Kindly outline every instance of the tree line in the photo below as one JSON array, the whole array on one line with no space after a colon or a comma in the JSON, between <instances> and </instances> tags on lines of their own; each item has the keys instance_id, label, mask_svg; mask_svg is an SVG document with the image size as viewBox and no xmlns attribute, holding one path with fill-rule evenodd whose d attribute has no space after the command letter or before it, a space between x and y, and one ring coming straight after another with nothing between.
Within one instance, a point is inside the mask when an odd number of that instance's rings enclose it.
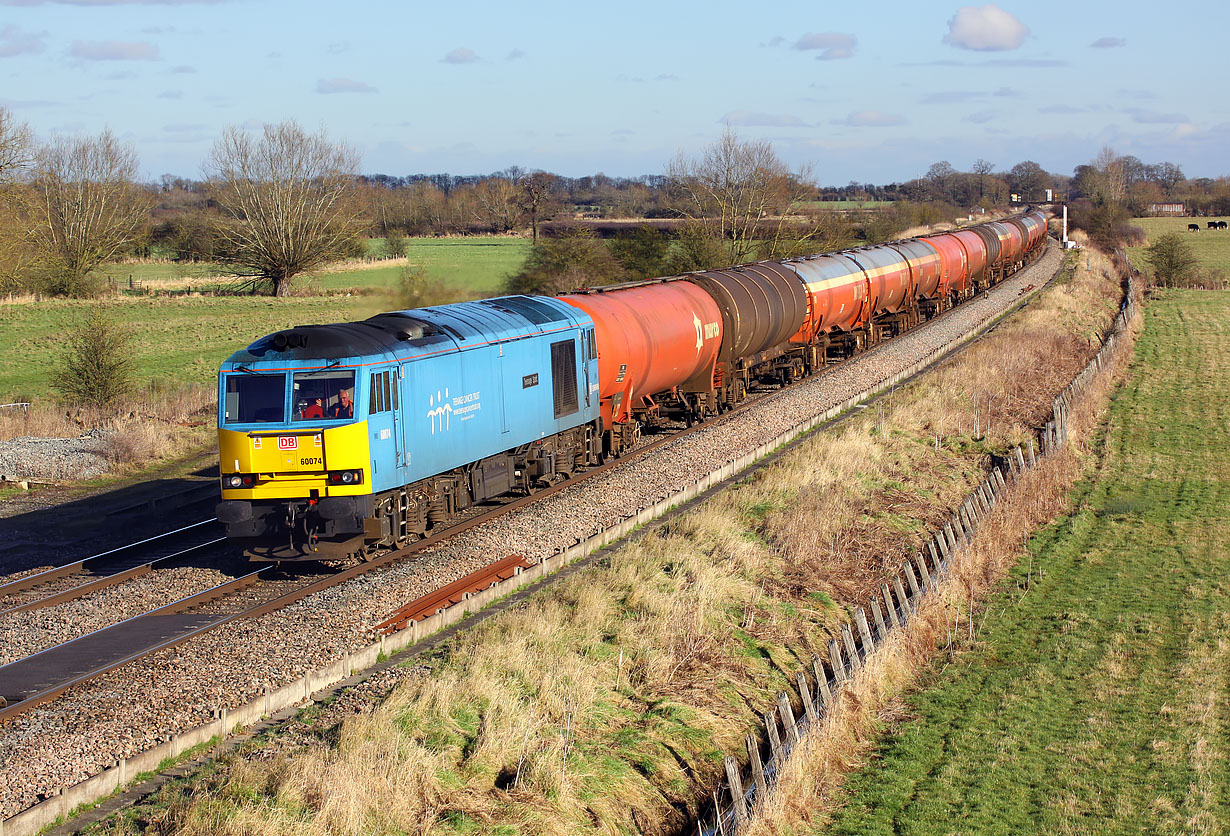
<instances>
[{"instance_id":1,"label":"tree line","mask_svg":"<svg viewBox=\"0 0 1230 836\"><path fill-rule=\"evenodd\" d=\"M1230 180L1186 179L1176 164L1150 164L1109 151L1065 177L1027 160L1002 171L983 158L961 172L944 160L931 165L923 176L903 183L821 186L808 168L789 169L768 142L743 140L729 130L696 156L680 155L663 174L619 179L602 175L567 177L513 166L487 175L363 175L354 149L289 121L254 132L229 127L212 146L198 180L165 175L156 183L142 183L136 151L109 132L40 142L5 109L0 113L0 291L36 291L55 295L88 296L100 291L99 267L122 257L159 255L181 261L208 261L274 295L288 294L295 278L333 261L365 254L364 237L382 237L389 256L405 255L408 235L526 234L538 245L510 288L546 290L566 280L587 283L706 268L893 238L906 228L951 217L975 207L1004 206L1014 194L1024 202L1041 201L1049 188L1081 206L1090 229L1113 228L1125 214L1143 214L1151 202L1181 200L1204 211L1230 214ZM538 242L542 221L560 219L582 222L602 218L673 219L676 230L669 238L654 230L634 228L600 248L582 228L564 229L561 243ZM857 221L826 208L826 200L888 201Z\"/></svg>"}]
</instances>

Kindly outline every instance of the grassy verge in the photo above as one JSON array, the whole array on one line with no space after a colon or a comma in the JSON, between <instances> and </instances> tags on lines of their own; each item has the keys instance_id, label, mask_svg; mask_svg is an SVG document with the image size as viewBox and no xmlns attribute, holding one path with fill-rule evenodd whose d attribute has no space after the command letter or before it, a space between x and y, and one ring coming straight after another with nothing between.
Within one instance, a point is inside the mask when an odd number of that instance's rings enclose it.
<instances>
[{"instance_id":1,"label":"grassy verge","mask_svg":"<svg viewBox=\"0 0 1230 836\"><path fill-rule=\"evenodd\" d=\"M1029 557L1018 563L1007 586L991 604L976 640L953 665L933 670L927 687L882 717L887 732L871 765L849 783L845 807L822 833L1041 833L1108 832L1217 833L1230 829L1230 589L1225 560L1230 550L1230 416L1225 405L1230 394L1230 294L1171 291L1153 299L1127 384L1111 408L1105 454L1095 479L1083 486L1078 510L1032 537Z\"/></svg>"},{"instance_id":2,"label":"grassy verge","mask_svg":"<svg viewBox=\"0 0 1230 836\"><path fill-rule=\"evenodd\" d=\"M294 740L268 756L238 755L198 784L178 784L113 828L116 833L140 832L152 821L180 833L492 833L657 832L683 825L718 779L722 753L736 751L763 711L857 603L862 603L980 475L989 455L1019 438L1092 351L1086 336L1104 328L1116 309L1117 281L1094 261L947 368L903 390L834 433L817 434L769 468L615 554L605 564L553 586L524 604L460 636L420 665L380 707L337 724L306 721Z\"/></svg>"}]
</instances>

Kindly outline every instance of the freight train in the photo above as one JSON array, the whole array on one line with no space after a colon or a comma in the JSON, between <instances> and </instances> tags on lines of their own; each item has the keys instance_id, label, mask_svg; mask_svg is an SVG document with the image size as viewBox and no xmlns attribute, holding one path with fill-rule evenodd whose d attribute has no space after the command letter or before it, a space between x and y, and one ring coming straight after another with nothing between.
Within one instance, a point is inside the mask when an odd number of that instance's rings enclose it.
<instances>
[{"instance_id":1,"label":"freight train","mask_svg":"<svg viewBox=\"0 0 1230 836\"><path fill-rule=\"evenodd\" d=\"M557 297L512 296L380 314L360 322L292 327L263 337L230 357L220 369L218 417L222 500L216 511L228 534L254 560L287 561L360 557L411 541L476 504L510 492L533 493L634 447L643 429L701 420L734 407L757 385L790 383L929 319L992 285L1036 257L1043 250L1048 226L1041 211L1028 211L1004 220L893 243L566 293Z\"/></svg>"}]
</instances>

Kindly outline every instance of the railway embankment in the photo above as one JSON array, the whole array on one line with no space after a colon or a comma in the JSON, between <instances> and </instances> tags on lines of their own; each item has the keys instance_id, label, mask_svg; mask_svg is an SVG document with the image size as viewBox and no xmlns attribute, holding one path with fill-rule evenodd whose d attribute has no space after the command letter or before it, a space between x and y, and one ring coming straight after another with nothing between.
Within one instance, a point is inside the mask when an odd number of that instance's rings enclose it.
<instances>
[{"instance_id":1,"label":"railway embankment","mask_svg":"<svg viewBox=\"0 0 1230 836\"><path fill-rule=\"evenodd\" d=\"M442 832L504 828L545 833L620 827L647 832L678 828L689 822L722 776L722 756L739 749L783 690L840 634L853 606L864 606L984 476L991 461L1032 437L1059 391L1091 356L1117 309L1118 281L1107 263L1089 253L1023 312L945 366L894 392L835 429L814 435L751 477L602 559L602 565L559 583L451 641L415 665L386 670L368 696L396 687L381 705L349 694L309 714L266 744L221 761L197 783L168 788L133 818L170 816L188 832L231 826L302 832L361 831L375 827L416 831L427 820Z\"/></svg>"}]
</instances>

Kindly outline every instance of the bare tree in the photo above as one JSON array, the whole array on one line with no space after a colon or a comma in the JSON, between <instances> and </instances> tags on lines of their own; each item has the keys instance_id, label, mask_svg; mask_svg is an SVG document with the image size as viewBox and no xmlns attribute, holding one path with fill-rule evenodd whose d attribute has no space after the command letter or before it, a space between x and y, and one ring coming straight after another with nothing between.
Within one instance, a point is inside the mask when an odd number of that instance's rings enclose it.
<instances>
[{"instance_id":1,"label":"bare tree","mask_svg":"<svg viewBox=\"0 0 1230 836\"><path fill-rule=\"evenodd\" d=\"M925 178L930 182L933 198L941 200L952 200L952 185L957 173L948 161L944 160L930 165Z\"/></svg>"},{"instance_id":2,"label":"bare tree","mask_svg":"<svg viewBox=\"0 0 1230 836\"><path fill-rule=\"evenodd\" d=\"M221 246L220 260L238 274L254 276L267 283L275 296L288 296L293 278L350 253L359 228L357 203L351 200L359 162L358 154L345 145L331 142L323 131L309 135L294 119L275 125L266 125L258 141L237 127L228 128L212 148L205 168L211 194L226 215L219 231Z\"/></svg>"},{"instance_id":3,"label":"bare tree","mask_svg":"<svg viewBox=\"0 0 1230 836\"><path fill-rule=\"evenodd\" d=\"M981 158L979 158L972 163L971 171L978 176L979 192L979 200L985 198L985 178L994 171L994 163Z\"/></svg>"},{"instance_id":4,"label":"bare tree","mask_svg":"<svg viewBox=\"0 0 1230 836\"><path fill-rule=\"evenodd\" d=\"M725 246L730 264L747 261L760 247L762 257L773 257L788 251L797 251L801 243L811 238L818 232L807 218L794 214L804 200L815 192L808 170L791 173L766 141L742 141L728 128L719 139L707 147L699 160L680 155L668 168L668 176L681 204L681 211L690 219L702 225Z\"/></svg>"},{"instance_id":5,"label":"bare tree","mask_svg":"<svg viewBox=\"0 0 1230 836\"><path fill-rule=\"evenodd\" d=\"M0 290L10 291L24 288L25 273L32 259L28 230L30 225L22 218L24 193L17 179L33 162L33 145L28 126L16 123L9 109L0 107Z\"/></svg>"},{"instance_id":6,"label":"bare tree","mask_svg":"<svg viewBox=\"0 0 1230 836\"><path fill-rule=\"evenodd\" d=\"M520 191L518 202L523 211L530 216L533 243L538 244L538 224L540 219L546 215L553 204L552 190L559 177L543 171L535 171L521 177L519 183Z\"/></svg>"},{"instance_id":7,"label":"bare tree","mask_svg":"<svg viewBox=\"0 0 1230 836\"><path fill-rule=\"evenodd\" d=\"M476 211L475 219L478 223L494 232L508 232L519 222L519 201L520 191L517 182L509 178L505 172L498 172L480 181L473 190Z\"/></svg>"},{"instance_id":8,"label":"bare tree","mask_svg":"<svg viewBox=\"0 0 1230 836\"><path fill-rule=\"evenodd\" d=\"M47 291L57 295L82 296L97 292L97 283L91 275L101 264L116 257L135 240L147 222L152 197L136 183L139 161L133 146L119 142L108 129L95 137L74 138L60 137L38 150L35 156L31 213L36 222L33 228L39 266L45 277Z\"/></svg>"},{"instance_id":9,"label":"bare tree","mask_svg":"<svg viewBox=\"0 0 1230 836\"><path fill-rule=\"evenodd\" d=\"M28 125L16 123L11 112L6 108L0 106L0 186L10 183L16 173L29 167L34 162L33 145Z\"/></svg>"}]
</instances>

